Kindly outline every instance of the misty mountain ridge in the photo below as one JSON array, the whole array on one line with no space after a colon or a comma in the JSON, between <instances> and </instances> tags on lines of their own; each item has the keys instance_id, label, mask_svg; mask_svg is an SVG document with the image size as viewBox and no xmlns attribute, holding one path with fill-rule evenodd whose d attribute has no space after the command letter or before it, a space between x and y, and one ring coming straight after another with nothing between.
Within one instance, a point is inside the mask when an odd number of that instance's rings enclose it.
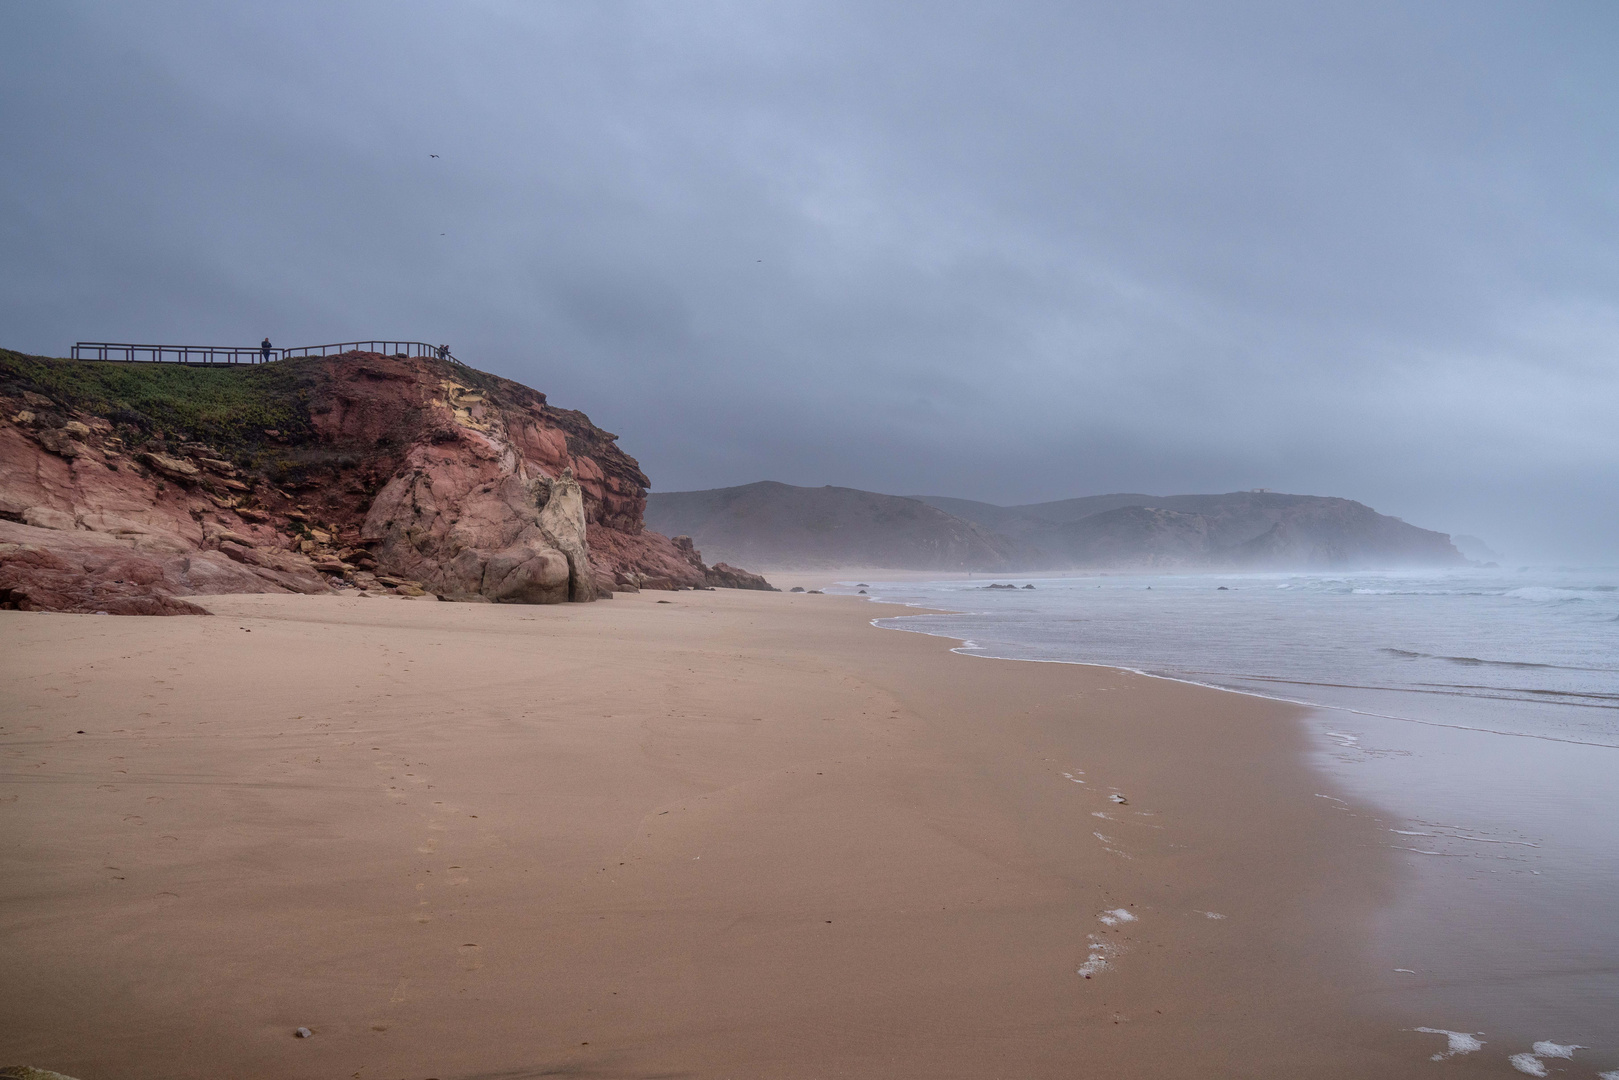
<instances>
[{"instance_id":1,"label":"misty mountain ridge","mask_svg":"<svg viewBox=\"0 0 1619 1080\"><path fill-rule=\"evenodd\" d=\"M1008 507L945 496L895 496L838 487L805 488L767 481L733 488L648 494L648 526L672 535L690 535L710 557L781 569L869 566L902 569L1004 572L1020 570L1135 569L1337 570L1466 565L1468 561L1445 534L1420 528L1349 499L1262 491L1157 496L1135 493L1099 495Z\"/></svg>"},{"instance_id":2,"label":"misty mountain ridge","mask_svg":"<svg viewBox=\"0 0 1619 1080\"><path fill-rule=\"evenodd\" d=\"M648 493L648 512L681 535L706 538L720 550L752 553L755 561L785 568L820 569L843 566L876 566L933 570L998 569L1026 563L1035 553L989 529L917 499L839 487L804 488L769 481L735 487L692 492Z\"/></svg>"}]
</instances>

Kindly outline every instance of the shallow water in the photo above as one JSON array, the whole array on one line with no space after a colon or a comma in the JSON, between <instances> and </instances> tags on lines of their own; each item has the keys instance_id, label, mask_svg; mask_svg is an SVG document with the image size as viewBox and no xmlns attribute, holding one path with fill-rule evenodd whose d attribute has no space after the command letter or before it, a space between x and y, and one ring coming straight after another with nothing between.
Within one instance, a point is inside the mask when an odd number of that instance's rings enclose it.
<instances>
[{"instance_id":1,"label":"shallow water","mask_svg":"<svg viewBox=\"0 0 1619 1080\"><path fill-rule=\"evenodd\" d=\"M990 590L981 581L870 583L872 597L961 612L878 620L878 625L965 639L961 652L983 656L1102 664L1320 706L1308 722L1316 735L1316 763L1351 793L1379 808L1388 845L1412 868L1408 887L1380 920L1373 946L1378 961L1411 985L1395 992L1397 1006L1434 1029L1477 1033L1489 1056L1533 1053L1532 1043L1581 1046L1572 1059L1554 1064L1578 1076L1619 1067L1619 570L1505 570L1447 572L1231 575L1106 575L992 580L1036 589Z\"/></svg>"}]
</instances>

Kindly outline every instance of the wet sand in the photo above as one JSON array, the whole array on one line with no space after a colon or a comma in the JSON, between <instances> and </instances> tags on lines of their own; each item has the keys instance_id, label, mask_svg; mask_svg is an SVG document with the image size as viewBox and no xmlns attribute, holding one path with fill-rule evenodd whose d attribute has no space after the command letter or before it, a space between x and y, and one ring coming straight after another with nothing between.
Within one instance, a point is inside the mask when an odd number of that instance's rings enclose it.
<instances>
[{"instance_id":1,"label":"wet sand","mask_svg":"<svg viewBox=\"0 0 1619 1080\"><path fill-rule=\"evenodd\" d=\"M1431 1075L1445 1038L1417 1032L1385 1003L1399 978L1372 961L1367 928L1399 883L1376 825L1323 795L1346 798L1307 766L1308 740L1294 707L1105 669L961 658L941 639L871 628L890 609L845 597L724 592L624 595L604 604L535 608L303 596L207 598L218 617L147 619L0 612L0 942L0 1064L27 1062L85 1079L232 1076L319 1077L1135 1077ZM1447 1075L1513 1075L1493 1054L1446 1060Z\"/></svg>"}]
</instances>

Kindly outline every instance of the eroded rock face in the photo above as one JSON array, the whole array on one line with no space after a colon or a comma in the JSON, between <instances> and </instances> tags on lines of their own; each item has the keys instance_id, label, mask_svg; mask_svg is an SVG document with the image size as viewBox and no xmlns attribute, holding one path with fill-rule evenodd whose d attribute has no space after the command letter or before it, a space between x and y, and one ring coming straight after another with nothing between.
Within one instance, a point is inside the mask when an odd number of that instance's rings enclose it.
<instances>
[{"instance_id":1,"label":"eroded rock face","mask_svg":"<svg viewBox=\"0 0 1619 1080\"><path fill-rule=\"evenodd\" d=\"M390 480L373 503L361 529L361 540L369 544L380 565L413 578L454 600L478 596L497 602L533 603L580 602L596 599L598 591L590 557L582 489L568 467L555 479L527 467L520 457L511 458L511 473L488 480L488 470L459 457L442 458L435 447L418 454L406 471Z\"/></svg>"},{"instance_id":2,"label":"eroded rock face","mask_svg":"<svg viewBox=\"0 0 1619 1080\"><path fill-rule=\"evenodd\" d=\"M163 475L130 462L102 431L83 422L37 431L0 419L0 608L129 614L201 614L203 609L178 597L205 593L289 591L324 592L329 586L304 555L286 549L287 538L270 528L236 519L222 489L166 483ZM258 554L258 566L235 563L206 532L228 518L237 530L229 535ZM67 445L71 453L52 451Z\"/></svg>"},{"instance_id":3,"label":"eroded rock face","mask_svg":"<svg viewBox=\"0 0 1619 1080\"><path fill-rule=\"evenodd\" d=\"M69 396L40 393L51 366L75 364L0 352L0 606L55 610L151 613L199 610L180 596L226 592L343 590L516 603L582 602L610 595L614 587L682 588L712 584L696 552L642 527L647 479L633 460L581 413L551 407L543 394L522 385L436 360L360 354L277 362L279 403L296 403L296 422L202 440L121 408L100 416ZM233 370L206 378L249 377Z\"/></svg>"}]
</instances>

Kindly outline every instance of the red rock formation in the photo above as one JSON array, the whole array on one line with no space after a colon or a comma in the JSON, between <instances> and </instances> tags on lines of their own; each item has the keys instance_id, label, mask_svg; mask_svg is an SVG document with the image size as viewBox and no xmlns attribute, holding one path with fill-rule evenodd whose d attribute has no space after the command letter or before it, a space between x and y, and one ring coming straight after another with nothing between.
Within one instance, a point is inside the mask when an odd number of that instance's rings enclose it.
<instances>
[{"instance_id":1,"label":"red rock formation","mask_svg":"<svg viewBox=\"0 0 1619 1080\"><path fill-rule=\"evenodd\" d=\"M52 365L73 364L0 354L0 606L128 613L194 609L174 596L241 591L324 591L348 587L510 602L586 601L625 587L703 587L710 573L694 552L642 527L647 480L636 462L581 413L550 407L543 394L516 383L442 361L355 354L278 362L278 374L296 377L297 426L233 436L240 445L208 445L162 429L134 407L88 411L71 393L41 394Z\"/></svg>"},{"instance_id":2,"label":"red rock formation","mask_svg":"<svg viewBox=\"0 0 1619 1080\"><path fill-rule=\"evenodd\" d=\"M720 562L709 568L702 561L701 552L697 550L691 536L675 536L672 541L672 546L689 564L702 570L706 586L767 591L777 591L764 577Z\"/></svg>"}]
</instances>

